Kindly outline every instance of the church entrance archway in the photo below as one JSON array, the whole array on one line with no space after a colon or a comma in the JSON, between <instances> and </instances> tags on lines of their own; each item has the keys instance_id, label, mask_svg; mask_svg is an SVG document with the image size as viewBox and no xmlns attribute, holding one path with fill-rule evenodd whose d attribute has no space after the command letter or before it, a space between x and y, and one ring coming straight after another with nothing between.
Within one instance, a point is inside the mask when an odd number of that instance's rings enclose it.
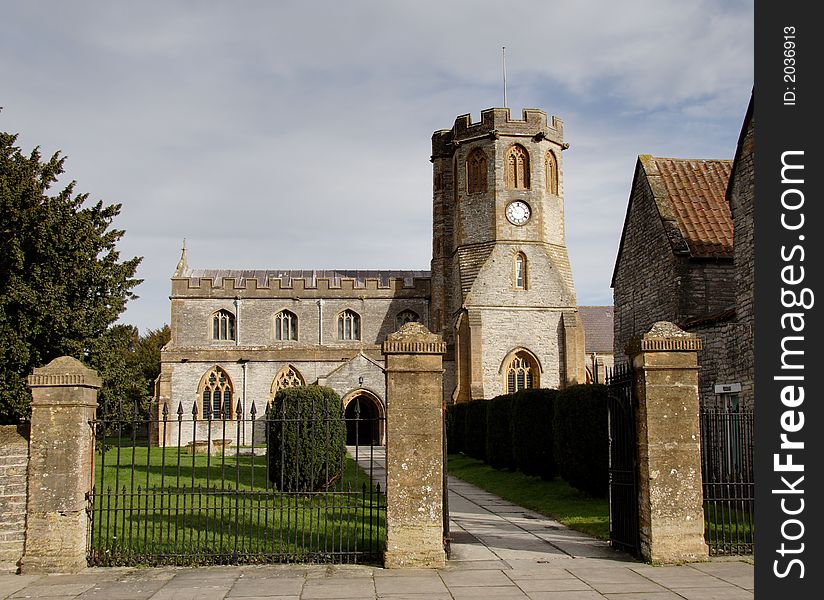
<instances>
[{"instance_id":1,"label":"church entrance archway","mask_svg":"<svg viewBox=\"0 0 824 600\"><path fill-rule=\"evenodd\" d=\"M344 415L346 422L346 445L375 446L380 446L384 444L384 413L382 404L379 399L372 394L363 390L359 390L352 393L345 402Z\"/></svg>"}]
</instances>

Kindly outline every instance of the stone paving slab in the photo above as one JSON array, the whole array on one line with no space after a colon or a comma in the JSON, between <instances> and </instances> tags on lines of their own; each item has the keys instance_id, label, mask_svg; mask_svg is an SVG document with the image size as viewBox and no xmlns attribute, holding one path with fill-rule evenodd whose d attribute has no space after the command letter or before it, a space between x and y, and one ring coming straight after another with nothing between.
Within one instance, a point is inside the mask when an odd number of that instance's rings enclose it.
<instances>
[{"instance_id":1,"label":"stone paving slab","mask_svg":"<svg viewBox=\"0 0 824 600\"><path fill-rule=\"evenodd\" d=\"M489 599L576 600L749 600L753 599L753 560L728 559L674 566L650 566L612 548L607 543L571 530L554 520L525 509L510 510L511 504L454 479L450 492L452 550L445 569L389 570L373 566L351 565L256 565L233 567L96 568L74 575L25 576L0 574L0 600L26 598L124 600L322 600L326 599L391 600L481 600Z\"/></svg>"}]
</instances>

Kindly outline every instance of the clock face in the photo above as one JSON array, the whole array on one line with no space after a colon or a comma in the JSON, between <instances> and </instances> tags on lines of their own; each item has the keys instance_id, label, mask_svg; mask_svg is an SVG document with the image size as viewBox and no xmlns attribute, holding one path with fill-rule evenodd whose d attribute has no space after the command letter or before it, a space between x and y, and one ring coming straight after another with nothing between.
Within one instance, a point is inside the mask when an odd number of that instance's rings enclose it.
<instances>
[{"instance_id":1,"label":"clock face","mask_svg":"<svg viewBox=\"0 0 824 600\"><path fill-rule=\"evenodd\" d=\"M519 226L524 224L530 219L530 208L525 202L519 201L514 201L509 204L506 209L506 214L507 218L513 225L517 225Z\"/></svg>"}]
</instances>

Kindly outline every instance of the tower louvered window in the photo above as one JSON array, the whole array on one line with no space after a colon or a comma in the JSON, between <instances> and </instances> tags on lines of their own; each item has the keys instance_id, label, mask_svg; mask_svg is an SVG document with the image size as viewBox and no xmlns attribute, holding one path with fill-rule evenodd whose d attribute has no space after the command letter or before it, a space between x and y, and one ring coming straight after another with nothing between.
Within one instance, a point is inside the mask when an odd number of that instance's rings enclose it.
<instances>
[{"instance_id":1,"label":"tower louvered window","mask_svg":"<svg viewBox=\"0 0 824 600\"><path fill-rule=\"evenodd\" d=\"M467 193L477 193L487 191L487 159L486 155L482 149L477 148L468 155L466 166L467 176Z\"/></svg>"},{"instance_id":2,"label":"tower louvered window","mask_svg":"<svg viewBox=\"0 0 824 600\"><path fill-rule=\"evenodd\" d=\"M506 161L506 186L510 189L529 189L530 185L530 175L529 156L527 151L523 146L515 145L508 150Z\"/></svg>"},{"instance_id":3,"label":"tower louvered window","mask_svg":"<svg viewBox=\"0 0 824 600\"><path fill-rule=\"evenodd\" d=\"M545 165L546 187L547 192L557 195L558 193L558 172L557 161L553 152L549 150L546 155Z\"/></svg>"}]
</instances>

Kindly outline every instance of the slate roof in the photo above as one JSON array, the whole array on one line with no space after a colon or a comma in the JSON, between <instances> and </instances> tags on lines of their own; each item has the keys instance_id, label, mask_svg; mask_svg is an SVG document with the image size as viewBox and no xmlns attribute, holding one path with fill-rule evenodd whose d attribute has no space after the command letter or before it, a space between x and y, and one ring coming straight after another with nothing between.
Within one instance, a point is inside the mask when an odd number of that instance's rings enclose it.
<instances>
[{"instance_id":1,"label":"slate roof","mask_svg":"<svg viewBox=\"0 0 824 600\"><path fill-rule=\"evenodd\" d=\"M657 167L659 176L668 196L681 234L689 249L690 256L704 258L731 258L733 254L733 221L726 195L732 164L732 160L711 160L650 157Z\"/></svg>"},{"instance_id":2,"label":"slate roof","mask_svg":"<svg viewBox=\"0 0 824 600\"><path fill-rule=\"evenodd\" d=\"M585 352L590 353L594 352L601 353L612 353L613 349L614 331L613 327L614 317L614 306L579 306L578 309L584 329L585 339Z\"/></svg>"},{"instance_id":3,"label":"slate roof","mask_svg":"<svg viewBox=\"0 0 824 600\"><path fill-rule=\"evenodd\" d=\"M429 278L432 274L428 271L404 270L243 270L221 269L190 269L184 274L191 279L213 278L213 286L221 287L223 278L234 278L241 286L246 279L257 279L260 286L267 286L271 280L279 279L283 288L292 287L292 279L304 279L307 287L315 287L318 279L329 279L331 287L339 287L341 279L353 279L356 287L365 287L366 279L377 279L380 287L389 287L391 279L404 279L404 286L414 286L414 279Z\"/></svg>"}]
</instances>

